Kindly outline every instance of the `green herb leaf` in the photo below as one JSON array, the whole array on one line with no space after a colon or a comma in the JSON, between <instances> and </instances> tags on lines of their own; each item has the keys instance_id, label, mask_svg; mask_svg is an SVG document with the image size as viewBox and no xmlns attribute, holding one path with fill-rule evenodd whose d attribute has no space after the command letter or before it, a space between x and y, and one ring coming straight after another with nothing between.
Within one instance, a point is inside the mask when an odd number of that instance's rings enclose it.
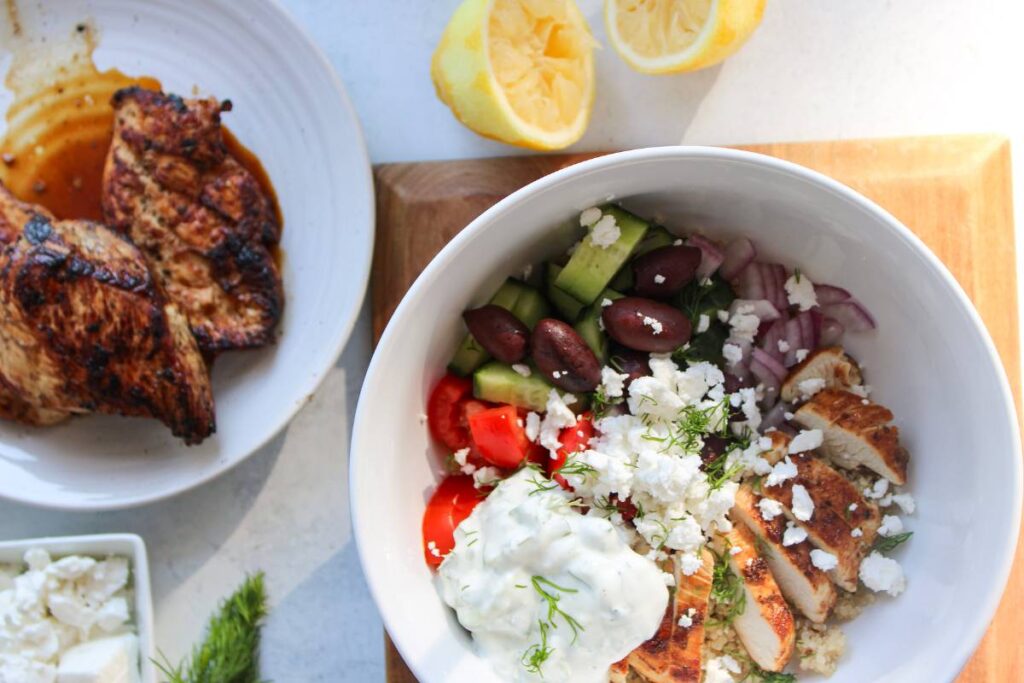
<instances>
[{"instance_id":1,"label":"green herb leaf","mask_svg":"<svg viewBox=\"0 0 1024 683\"><path fill-rule=\"evenodd\" d=\"M539 644L532 645L526 650L522 656L521 661L524 667L528 672L536 674L543 678L542 669L542 665L550 656L554 650L547 643L548 631L549 625L542 621L538 620L541 640Z\"/></svg>"},{"instance_id":2,"label":"green herb leaf","mask_svg":"<svg viewBox=\"0 0 1024 683\"><path fill-rule=\"evenodd\" d=\"M175 667L164 657L162 662L154 660L154 664L162 671L170 683L257 683L262 680L259 673L259 650L261 625L267 614L267 600L262 571L246 578L242 585L228 598L223 602L208 624L206 638L201 644L195 647L189 659Z\"/></svg>"},{"instance_id":3,"label":"green herb leaf","mask_svg":"<svg viewBox=\"0 0 1024 683\"><path fill-rule=\"evenodd\" d=\"M872 546L871 550L882 552L887 552L891 551L908 540L913 534L913 532L906 532L887 537L878 536Z\"/></svg>"},{"instance_id":4,"label":"green herb leaf","mask_svg":"<svg viewBox=\"0 0 1024 683\"><path fill-rule=\"evenodd\" d=\"M725 613L723 617L709 620L709 625L716 625L731 624L737 616L741 615L745 609L746 594L744 590L742 579L733 572L729 564L728 553L719 556L716 552L710 597L713 602L725 608Z\"/></svg>"}]
</instances>

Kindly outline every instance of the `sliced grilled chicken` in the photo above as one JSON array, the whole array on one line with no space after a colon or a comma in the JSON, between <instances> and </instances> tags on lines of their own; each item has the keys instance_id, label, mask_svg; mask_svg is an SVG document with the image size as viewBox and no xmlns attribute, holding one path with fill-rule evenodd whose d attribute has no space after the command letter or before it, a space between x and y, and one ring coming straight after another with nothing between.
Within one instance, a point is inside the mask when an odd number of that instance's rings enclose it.
<instances>
[{"instance_id":1,"label":"sliced grilled chicken","mask_svg":"<svg viewBox=\"0 0 1024 683\"><path fill-rule=\"evenodd\" d=\"M704 625L708 610L708 602L712 586L714 558L706 548L702 553L702 567L692 575L686 576L680 571L678 560L675 565L676 590L674 600L669 606L656 634L649 640L637 647L627 658L629 665L651 683L700 683L702 668L702 651L705 635ZM678 624L681 615L687 615L691 622L689 627Z\"/></svg>"},{"instance_id":2,"label":"sliced grilled chicken","mask_svg":"<svg viewBox=\"0 0 1024 683\"><path fill-rule=\"evenodd\" d=\"M850 482L824 462L808 453L790 456L797 469L797 476L770 487L766 485L763 490L765 495L782 503L787 517L798 523L805 529L812 544L824 551L837 556L837 566L828 574L836 584L847 591L856 591L859 567L866 550L875 537L879 522L878 509L867 502ZM796 484L804 487L814 503L813 512L809 520L797 520L793 512L793 488ZM857 527L861 530L859 536L852 535ZM850 504L856 504L854 511L849 509Z\"/></svg>"},{"instance_id":3,"label":"sliced grilled chicken","mask_svg":"<svg viewBox=\"0 0 1024 683\"><path fill-rule=\"evenodd\" d=\"M615 663L609 668L609 683L627 683L629 675L629 669L628 658L627 658Z\"/></svg>"},{"instance_id":4,"label":"sliced grilled chicken","mask_svg":"<svg viewBox=\"0 0 1024 683\"><path fill-rule=\"evenodd\" d=\"M793 367L781 387L781 399L787 402L793 402L802 397L800 382L818 379L823 380L825 388L844 389L861 384L862 380L860 369L856 362L839 347L827 347L814 350L801 362Z\"/></svg>"},{"instance_id":5,"label":"sliced grilled chicken","mask_svg":"<svg viewBox=\"0 0 1024 683\"><path fill-rule=\"evenodd\" d=\"M794 650L795 642L795 626L794 619L766 562L756 551L756 538L745 525L734 525L731 531L722 535L728 542L729 548L726 552L732 569L742 580L745 593L745 609L732 622L739 638L753 661L764 670L775 672L781 671L787 664Z\"/></svg>"},{"instance_id":6,"label":"sliced grilled chicken","mask_svg":"<svg viewBox=\"0 0 1024 683\"><path fill-rule=\"evenodd\" d=\"M796 411L793 419L805 428L821 430L823 435L822 451L837 465L851 469L864 466L898 485L905 484L909 454L900 444L898 428L889 424L893 419L893 414L886 408L844 390L826 389L816 394Z\"/></svg>"},{"instance_id":7,"label":"sliced grilled chicken","mask_svg":"<svg viewBox=\"0 0 1024 683\"><path fill-rule=\"evenodd\" d=\"M766 521L757 505L761 498L748 485L742 485L736 494L735 505L732 511L733 519L742 523L756 536L761 553L785 598L812 622L821 623L827 618L837 598L836 590L828 576L812 564L810 557L810 546L806 541L786 547L782 542L786 525L784 516L780 515Z\"/></svg>"}]
</instances>

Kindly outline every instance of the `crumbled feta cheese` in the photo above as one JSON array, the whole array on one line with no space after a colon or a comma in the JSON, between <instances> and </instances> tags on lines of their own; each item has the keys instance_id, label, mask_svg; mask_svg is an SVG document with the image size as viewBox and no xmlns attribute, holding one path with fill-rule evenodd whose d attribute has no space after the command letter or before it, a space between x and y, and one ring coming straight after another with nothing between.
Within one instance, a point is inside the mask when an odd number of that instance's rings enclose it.
<instances>
[{"instance_id":1,"label":"crumbled feta cheese","mask_svg":"<svg viewBox=\"0 0 1024 683\"><path fill-rule=\"evenodd\" d=\"M784 285L788 301L791 305L798 306L800 311L806 311L817 305L817 300L813 283L806 275L800 274L795 274L786 280Z\"/></svg>"},{"instance_id":2,"label":"crumbled feta cheese","mask_svg":"<svg viewBox=\"0 0 1024 683\"><path fill-rule=\"evenodd\" d=\"M823 442L823 436L821 430L815 429L810 430L801 430L791 441L788 447L788 453L795 454L810 451L820 447Z\"/></svg>"},{"instance_id":3,"label":"crumbled feta cheese","mask_svg":"<svg viewBox=\"0 0 1024 683\"><path fill-rule=\"evenodd\" d=\"M795 352L795 358L798 363L803 362L809 354L809 349L797 349Z\"/></svg>"},{"instance_id":4,"label":"crumbled feta cheese","mask_svg":"<svg viewBox=\"0 0 1024 683\"><path fill-rule=\"evenodd\" d=\"M716 316L720 322L724 323L728 323L729 319L729 314L728 310L724 309L717 310Z\"/></svg>"},{"instance_id":5,"label":"crumbled feta cheese","mask_svg":"<svg viewBox=\"0 0 1024 683\"><path fill-rule=\"evenodd\" d=\"M915 512L916 504L914 498L909 493L895 493L890 496L892 504L898 505L905 514L912 514Z\"/></svg>"},{"instance_id":6,"label":"crumbled feta cheese","mask_svg":"<svg viewBox=\"0 0 1024 683\"><path fill-rule=\"evenodd\" d=\"M638 311L637 316L641 318L643 325L652 329L654 335L660 335L663 331L663 324L658 320L652 317L644 315Z\"/></svg>"},{"instance_id":7,"label":"crumbled feta cheese","mask_svg":"<svg viewBox=\"0 0 1024 683\"><path fill-rule=\"evenodd\" d=\"M607 298L603 298L600 304L602 308L604 308L612 305L613 301L611 299Z\"/></svg>"},{"instance_id":8,"label":"crumbled feta cheese","mask_svg":"<svg viewBox=\"0 0 1024 683\"><path fill-rule=\"evenodd\" d=\"M851 536L855 538L859 538L863 536L863 533L862 529L858 527L859 528L854 528L851 532Z\"/></svg>"},{"instance_id":9,"label":"crumbled feta cheese","mask_svg":"<svg viewBox=\"0 0 1024 683\"><path fill-rule=\"evenodd\" d=\"M722 353L725 360L731 365L737 365L742 361L743 353L741 347L727 342L723 346Z\"/></svg>"},{"instance_id":10,"label":"crumbled feta cheese","mask_svg":"<svg viewBox=\"0 0 1024 683\"><path fill-rule=\"evenodd\" d=\"M684 244L684 241L680 238L678 238L673 241L673 246L680 246Z\"/></svg>"},{"instance_id":11,"label":"crumbled feta cheese","mask_svg":"<svg viewBox=\"0 0 1024 683\"><path fill-rule=\"evenodd\" d=\"M623 397L624 385L629 376L628 374L620 373L607 366L602 368L601 377L601 383L605 397L612 398Z\"/></svg>"},{"instance_id":12,"label":"crumbled feta cheese","mask_svg":"<svg viewBox=\"0 0 1024 683\"><path fill-rule=\"evenodd\" d=\"M567 406L576 402L576 397L568 393L561 397L556 390L552 389L549 394L546 406L546 413L540 425L539 442L546 448L552 451L557 451L560 446L559 435L561 430L576 423L576 416Z\"/></svg>"},{"instance_id":13,"label":"crumbled feta cheese","mask_svg":"<svg viewBox=\"0 0 1024 683\"><path fill-rule=\"evenodd\" d=\"M729 548L729 554L734 556L742 552L743 550L741 546L733 546Z\"/></svg>"},{"instance_id":14,"label":"crumbled feta cheese","mask_svg":"<svg viewBox=\"0 0 1024 683\"><path fill-rule=\"evenodd\" d=\"M751 304L739 305L729 319L729 324L731 328L730 339L740 340L752 343L760 325L760 319L757 315L753 313L754 308Z\"/></svg>"},{"instance_id":15,"label":"crumbled feta cheese","mask_svg":"<svg viewBox=\"0 0 1024 683\"><path fill-rule=\"evenodd\" d=\"M797 476L798 471L796 466L788 455L783 460L778 462L773 466L764 483L768 487L776 486L787 480Z\"/></svg>"},{"instance_id":16,"label":"crumbled feta cheese","mask_svg":"<svg viewBox=\"0 0 1024 683\"><path fill-rule=\"evenodd\" d=\"M666 280L665 276L656 273L653 279L656 284L664 284Z\"/></svg>"},{"instance_id":17,"label":"crumbled feta cheese","mask_svg":"<svg viewBox=\"0 0 1024 683\"><path fill-rule=\"evenodd\" d=\"M859 504L855 503L851 503L848 507L849 512L853 512L857 510Z\"/></svg>"},{"instance_id":18,"label":"crumbled feta cheese","mask_svg":"<svg viewBox=\"0 0 1024 683\"><path fill-rule=\"evenodd\" d=\"M825 380L821 378L810 378L799 382L798 381L797 387L803 399L805 400L810 398L825 388Z\"/></svg>"},{"instance_id":19,"label":"crumbled feta cheese","mask_svg":"<svg viewBox=\"0 0 1024 683\"><path fill-rule=\"evenodd\" d=\"M762 417L758 403L758 397L755 388L742 388L732 396L740 395L740 401L739 406L745 419L742 423L733 423L734 431L741 433L748 429L752 432L756 431L762 422ZM730 398L730 405L734 400Z\"/></svg>"},{"instance_id":20,"label":"crumbled feta cheese","mask_svg":"<svg viewBox=\"0 0 1024 683\"><path fill-rule=\"evenodd\" d=\"M520 363L516 363L511 366L514 371L518 374L523 377L530 377L532 373L531 369L528 365Z\"/></svg>"},{"instance_id":21,"label":"crumbled feta cheese","mask_svg":"<svg viewBox=\"0 0 1024 683\"><path fill-rule=\"evenodd\" d=\"M878 535L885 537L890 537L902 533L904 528L902 521L898 516L890 515L884 515L881 524L878 529Z\"/></svg>"},{"instance_id":22,"label":"crumbled feta cheese","mask_svg":"<svg viewBox=\"0 0 1024 683\"><path fill-rule=\"evenodd\" d=\"M785 411L783 414L784 419L788 421L792 421L795 417L793 413L789 411Z\"/></svg>"},{"instance_id":23,"label":"crumbled feta cheese","mask_svg":"<svg viewBox=\"0 0 1024 683\"><path fill-rule=\"evenodd\" d=\"M710 317L706 314L702 314L699 315L696 333L699 334L706 332L710 326Z\"/></svg>"},{"instance_id":24,"label":"crumbled feta cheese","mask_svg":"<svg viewBox=\"0 0 1024 683\"><path fill-rule=\"evenodd\" d=\"M886 557L874 550L870 555L863 560L860 566L859 575L862 582L870 589L876 592L883 591L894 597L900 594L906 588L906 582L902 568L895 560Z\"/></svg>"},{"instance_id":25,"label":"crumbled feta cheese","mask_svg":"<svg viewBox=\"0 0 1024 683\"><path fill-rule=\"evenodd\" d=\"M810 553L811 562L814 566L823 571L831 571L837 567L838 561L835 555L819 549L813 549Z\"/></svg>"},{"instance_id":26,"label":"crumbled feta cheese","mask_svg":"<svg viewBox=\"0 0 1024 683\"><path fill-rule=\"evenodd\" d=\"M602 218L602 212L600 208L596 207L590 207L583 210L580 215L579 220L581 227L586 227L588 228L596 224Z\"/></svg>"},{"instance_id":27,"label":"crumbled feta cheese","mask_svg":"<svg viewBox=\"0 0 1024 683\"><path fill-rule=\"evenodd\" d=\"M758 503L758 505L762 518L767 521L771 521L778 516L783 513L783 505L778 501L767 498L761 498Z\"/></svg>"},{"instance_id":28,"label":"crumbled feta cheese","mask_svg":"<svg viewBox=\"0 0 1024 683\"><path fill-rule=\"evenodd\" d=\"M871 499L882 499L886 494L889 487L889 481L884 478L879 478L871 488L866 488L862 491L865 497Z\"/></svg>"},{"instance_id":29,"label":"crumbled feta cheese","mask_svg":"<svg viewBox=\"0 0 1024 683\"><path fill-rule=\"evenodd\" d=\"M693 618L696 614L696 608L690 607L684 613L680 614L677 624L683 628L690 628L693 624Z\"/></svg>"},{"instance_id":30,"label":"crumbled feta cheese","mask_svg":"<svg viewBox=\"0 0 1024 683\"><path fill-rule=\"evenodd\" d=\"M798 544L807 539L807 533L804 528L796 525L792 522L787 522L787 526L784 532L783 539L783 546L790 546Z\"/></svg>"},{"instance_id":31,"label":"crumbled feta cheese","mask_svg":"<svg viewBox=\"0 0 1024 683\"><path fill-rule=\"evenodd\" d=\"M606 214L601 217L593 226L590 233L590 240L593 245L603 249L606 249L615 243L621 237L621 231L614 217L610 214Z\"/></svg>"},{"instance_id":32,"label":"crumbled feta cheese","mask_svg":"<svg viewBox=\"0 0 1024 683\"><path fill-rule=\"evenodd\" d=\"M779 339L777 345L778 349L780 353L785 353L790 350L790 346L787 340Z\"/></svg>"},{"instance_id":33,"label":"crumbled feta cheese","mask_svg":"<svg viewBox=\"0 0 1024 683\"><path fill-rule=\"evenodd\" d=\"M723 658L712 658L706 663L703 680L703 683L734 683L735 679L730 674L726 666L723 662Z\"/></svg>"},{"instance_id":34,"label":"crumbled feta cheese","mask_svg":"<svg viewBox=\"0 0 1024 683\"><path fill-rule=\"evenodd\" d=\"M792 504L791 506L794 517L801 521L808 521L812 517L814 510L814 503L807 490L803 485L799 484L792 485Z\"/></svg>"},{"instance_id":35,"label":"crumbled feta cheese","mask_svg":"<svg viewBox=\"0 0 1024 683\"><path fill-rule=\"evenodd\" d=\"M474 485L477 488L483 488L492 485L501 479L501 473L497 468L488 466L476 469L473 473Z\"/></svg>"},{"instance_id":36,"label":"crumbled feta cheese","mask_svg":"<svg viewBox=\"0 0 1024 683\"><path fill-rule=\"evenodd\" d=\"M526 435L530 442L537 442L540 433L541 419L539 414L531 411L526 415L525 430Z\"/></svg>"},{"instance_id":37,"label":"crumbled feta cheese","mask_svg":"<svg viewBox=\"0 0 1024 683\"><path fill-rule=\"evenodd\" d=\"M470 454L470 448L464 448L453 452L453 459L463 473L469 475L473 474L477 468L472 464L467 462L468 455Z\"/></svg>"},{"instance_id":38,"label":"crumbled feta cheese","mask_svg":"<svg viewBox=\"0 0 1024 683\"><path fill-rule=\"evenodd\" d=\"M667 587L672 587L676 584L674 575L670 572L662 572L662 577L664 582Z\"/></svg>"},{"instance_id":39,"label":"crumbled feta cheese","mask_svg":"<svg viewBox=\"0 0 1024 683\"><path fill-rule=\"evenodd\" d=\"M865 400L869 398L871 391L870 385L853 385L848 388L850 392L865 399ZM869 405L870 401L865 404Z\"/></svg>"},{"instance_id":40,"label":"crumbled feta cheese","mask_svg":"<svg viewBox=\"0 0 1024 683\"><path fill-rule=\"evenodd\" d=\"M437 546L435 541L429 541L427 545L428 551L435 557L441 558L441 554Z\"/></svg>"}]
</instances>

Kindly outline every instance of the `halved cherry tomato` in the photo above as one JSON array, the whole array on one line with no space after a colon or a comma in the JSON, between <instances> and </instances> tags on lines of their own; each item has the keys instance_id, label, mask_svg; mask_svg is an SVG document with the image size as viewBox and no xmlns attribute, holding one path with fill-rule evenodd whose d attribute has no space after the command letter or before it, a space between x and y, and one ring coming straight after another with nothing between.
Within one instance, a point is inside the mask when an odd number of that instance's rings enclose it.
<instances>
[{"instance_id":1,"label":"halved cherry tomato","mask_svg":"<svg viewBox=\"0 0 1024 683\"><path fill-rule=\"evenodd\" d=\"M428 426L434 439L452 451L456 451L470 446L470 435L464 417L464 403L472 394L472 381L467 378L461 378L452 374L446 374L436 385L430 395L427 405Z\"/></svg>"},{"instance_id":2,"label":"halved cherry tomato","mask_svg":"<svg viewBox=\"0 0 1024 683\"><path fill-rule=\"evenodd\" d=\"M570 454L586 450L595 432L592 415L588 412L582 414L575 424L562 430L559 437L561 445L555 458L549 458L548 465L549 476L561 485L565 490L571 490L571 487L562 475L557 472L566 464Z\"/></svg>"},{"instance_id":3,"label":"halved cherry tomato","mask_svg":"<svg viewBox=\"0 0 1024 683\"><path fill-rule=\"evenodd\" d=\"M506 405L481 411L469 416L468 420L473 443L477 452L490 464L503 468L510 468L519 465L528 454L531 444L527 437L516 408L510 405Z\"/></svg>"},{"instance_id":4,"label":"halved cherry tomato","mask_svg":"<svg viewBox=\"0 0 1024 683\"><path fill-rule=\"evenodd\" d=\"M440 565L445 555L455 547L454 530L472 511L482 499L481 491L475 488L473 478L465 475L456 475L445 478L430 498L423 517L422 528L425 558L428 566L435 567Z\"/></svg>"}]
</instances>

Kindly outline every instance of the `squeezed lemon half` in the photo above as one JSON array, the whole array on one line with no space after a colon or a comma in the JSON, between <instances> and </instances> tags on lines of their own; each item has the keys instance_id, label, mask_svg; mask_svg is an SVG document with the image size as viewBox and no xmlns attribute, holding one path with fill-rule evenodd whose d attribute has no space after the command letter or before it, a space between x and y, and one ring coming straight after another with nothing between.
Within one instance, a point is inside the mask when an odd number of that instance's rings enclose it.
<instances>
[{"instance_id":1,"label":"squeezed lemon half","mask_svg":"<svg viewBox=\"0 0 1024 683\"><path fill-rule=\"evenodd\" d=\"M594 95L593 39L585 20L573 0L466 0L458 8L446 28L432 59L431 74L438 95L462 123L479 134L511 144L539 150L554 150L569 146L582 136L589 121Z\"/></svg>"},{"instance_id":2,"label":"squeezed lemon half","mask_svg":"<svg viewBox=\"0 0 1024 683\"><path fill-rule=\"evenodd\" d=\"M761 22L766 0L605 0L605 22L609 39L618 54L635 70L651 74L691 71L714 65L736 52L746 41Z\"/></svg>"}]
</instances>

